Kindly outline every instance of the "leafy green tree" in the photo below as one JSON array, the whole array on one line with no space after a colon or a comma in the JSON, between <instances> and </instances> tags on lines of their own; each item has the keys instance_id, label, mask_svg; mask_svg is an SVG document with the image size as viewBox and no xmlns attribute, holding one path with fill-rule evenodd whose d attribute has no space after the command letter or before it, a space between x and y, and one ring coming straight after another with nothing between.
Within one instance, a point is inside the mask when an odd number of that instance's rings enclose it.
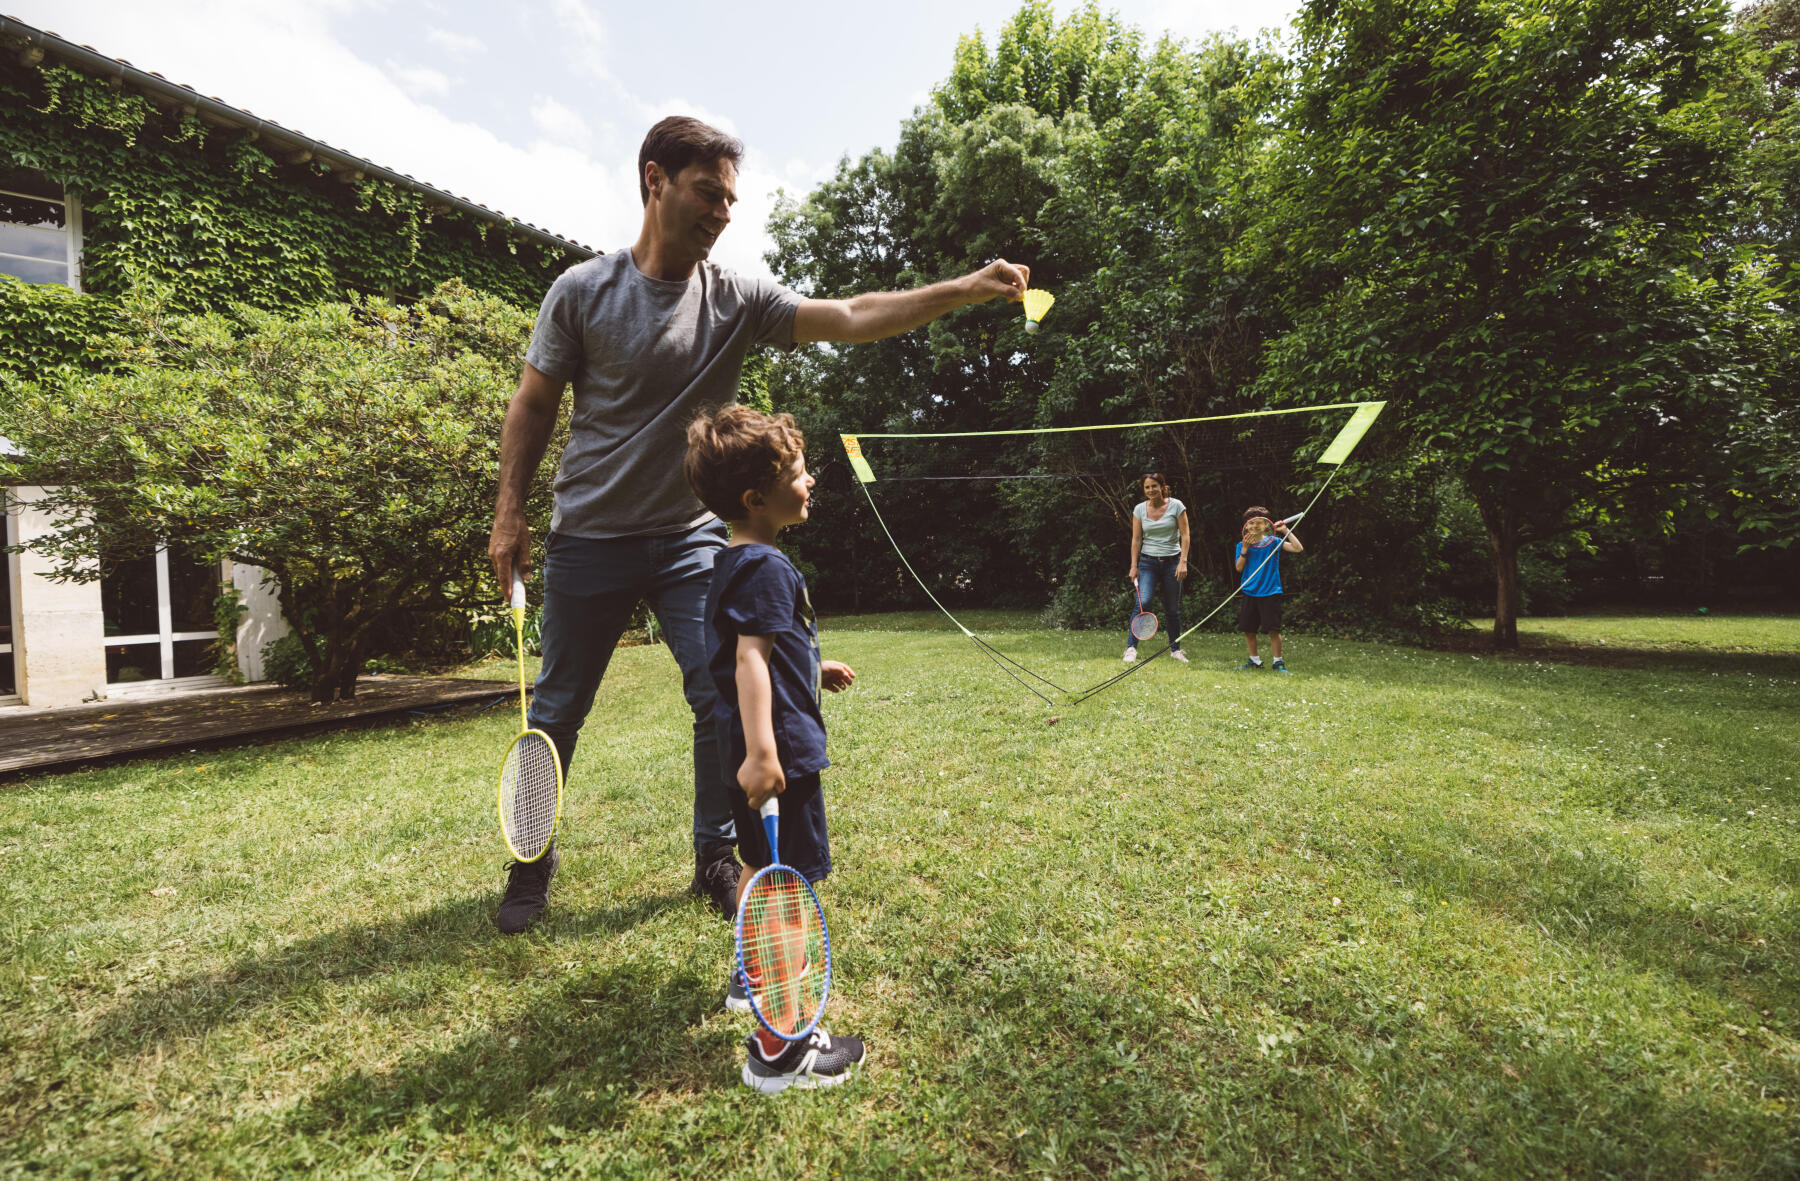
<instances>
[{"instance_id":1,"label":"leafy green tree","mask_svg":"<svg viewBox=\"0 0 1800 1181\"><path fill-rule=\"evenodd\" d=\"M960 40L950 75L903 127L896 147L849 162L804 200L783 202L772 224L775 271L810 295L842 294L944 278L999 254L1031 263L1033 285L1054 290L1058 303L1038 334L1025 336L1016 306L969 308L918 332L874 345L806 352L777 364L770 389L814 434L820 510L796 543L828 575L820 594L858 608L917 599L849 481L830 435L840 430L975 430L1179 417L1243 408L1259 345L1257 320L1225 258L1246 217L1244 197L1278 91L1280 60L1271 48L1222 39L1194 48L1168 39L1149 46L1138 31L1088 5L1058 23L1048 2L1025 4L989 44L977 34ZM1055 618L1085 624L1125 608L1120 581L1129 487L1143 459L1109 452L1094 459L1118 480L1098 490L1047 481L1029 487L893 484L881 488L884 516L928 583L982 603L1040 604L1056 588ZM1222 515L1237 496L1220 487L1215 460L1176 438L1163 457L1184 497ZM1218 566L1217 547L1204 547L1195 557ZM946 518L959 522L953 537L937 526Z\"/></svg>"},{"instance_id":2,"label":"leafy green tree","mask_svg":"<svg viewBox=\"0 0 1800 1181\"><path fill-rule=\"evenodd\" d=\"M1275 283L1287 329L1268 351L1265 385L1331 401L1374 395L1391 399L1392 423L1443 457L1478 505L1495 571L1495 644L1515 647L1522 549L1601 522L1647 490L1673 486L1694 468L1715 413L1758 382L1729 312L1736 284L1755 270L1754 260L1707 250L1732 215L1733 168L1745 138L1724 101L1737 64L1724 3L1673 5L1652 0L1315 0L1303 11L1293 97L1248 254Z\"/></svg>"},{"instance_id":3,"label":"leafy green tree","mask_svg":"<svg viewBox=\"0 0 1800 1181\"><path fill-rule=\"evenodd\" d=\"M127 299L128 332L112 342L131 362L123 370L14 389L6 429L23 454L0 464L0 479L53 486L45 505L62 524L41 543L66 578L92 579L92 554L130 555L175 537L202 553L267 569L312 671L311 694L319 702L349 696L373 642L407 615L493 600L496 591L483 583L486 541L497 484L499 427L529 339L530 314L452 281L410 309L379 301L322 304L283 315L239 305L230 315L175 316L155 300ZM547 476L533 499L547 510Z\"/></svg>"},{"instance_id":4,"label":"leafy green tree","mask_svg":"<svg viewBox=\"0 0 1800 1181\"><path fill-rule=\"evenodd\" d=\"M1742 172L1743 203L1732 240L1762 246L1769 261L1766 283L1738 303L1746 319L1760 322L1769 345L1763 371L1768 379L1764 391L1744 398L1730 433L1733 515L1746 549L1789 549L1800 530L1800 399L1792 395L1800 380L1800 342L1794 339L1794 308L1800 285L1800 0L1761 0L1738 11L1735 23L1748 45L1747 67L1735 95L1751 141ZM1780 313L1771 321L1762 314L1771 308Z\"/></svg>"}]
</instances>

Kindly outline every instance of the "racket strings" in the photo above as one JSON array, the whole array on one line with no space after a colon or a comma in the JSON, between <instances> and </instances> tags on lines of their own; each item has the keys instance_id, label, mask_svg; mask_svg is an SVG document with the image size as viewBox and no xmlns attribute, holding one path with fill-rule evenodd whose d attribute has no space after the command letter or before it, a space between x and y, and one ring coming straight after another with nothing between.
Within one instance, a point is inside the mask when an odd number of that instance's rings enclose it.
<instances>
[{"instance_id":1,"label":"racket strings","mask_svg":"<svg viewBox=\"0 0 1800 1181\"><path fill-rule=\"evenodd\" d=\"M559 799L559 772L556 752L550 742L540 734L527 731L509 749L501 780L501 812L510 846L524 860L533 860L544 851L555 831Z\"/></svg>"},{"instance_id":2,"label":"racket strings","mask_svg":"<svg viewBox=\"0 0 1800 1181\"><path fill-rule=\"evenodd\" d=\"M814 895L799 873L782 866L761 873L744 898L741 940L744 970L752 1001L761 1017L778 1034L795 1036L814 1021L825 1000L828 976L823 919Z\"/></svg>"}]
</instances>

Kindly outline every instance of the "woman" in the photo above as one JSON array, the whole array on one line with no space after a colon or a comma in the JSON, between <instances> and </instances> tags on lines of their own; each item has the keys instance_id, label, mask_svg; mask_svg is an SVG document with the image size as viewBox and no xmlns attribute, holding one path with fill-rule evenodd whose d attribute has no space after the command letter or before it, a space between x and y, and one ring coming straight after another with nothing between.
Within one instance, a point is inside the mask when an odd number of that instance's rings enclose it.
<instances>
[{"instance_id":1,"label":"woman","mask_svg":"<svg viewBox=\"0 0 1800 1181\"><path fill-rule=\"evenodd\" d=\"M1179 644L1182 627L1180 604L1181 582L1187 577L1190 534L1186 507L1180 500L1169 497L1167 479L1161 472L1150 472L1143 475L1141 485L1145 499L1133 508L1129 579L1133 583L1138 604L1148 610L1153 592L1160 585L1173 658L1184 663L1189 661ZM1137 661L1136 637L1130 633L1128 620L1127 644L1123 659L1127 664Z\"/></svg>"}]
</instances>

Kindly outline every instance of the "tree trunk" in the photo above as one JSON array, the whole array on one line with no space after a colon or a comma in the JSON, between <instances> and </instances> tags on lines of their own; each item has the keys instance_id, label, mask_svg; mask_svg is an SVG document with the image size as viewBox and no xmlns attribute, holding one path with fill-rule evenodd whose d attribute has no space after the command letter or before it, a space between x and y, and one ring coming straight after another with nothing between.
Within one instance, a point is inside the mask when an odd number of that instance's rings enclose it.
<instances>
[{"instance_id":1,"label":"tree trunk","mask_svg":"<svg viewBox=\"0 0 1800 1181\"><path fill-rule=\"evenodd\" d=\"M1496 591L1493 647L1498 651L1515 651L1518 647L1517 621L1520 605L1519 548L1516 530L1503 526L1499 530L1489 527L1488 540L1496 577Z\"/></svg>"}]
</instances>

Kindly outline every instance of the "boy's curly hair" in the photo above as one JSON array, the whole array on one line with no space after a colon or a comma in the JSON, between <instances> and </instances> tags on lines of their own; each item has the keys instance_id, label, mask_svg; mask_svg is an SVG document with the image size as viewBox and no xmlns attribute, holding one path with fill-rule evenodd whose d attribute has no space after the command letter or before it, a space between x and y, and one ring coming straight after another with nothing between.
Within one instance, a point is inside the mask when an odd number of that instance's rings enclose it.
<instances>
[{"instance_id":1,"label":"boy's curly hair","mask_svg":"<svg viewBox=\"0 0 1800 1181\"><path fill-rule=\"evenodd\" d=\"M787 412L770 416L747 406L735 404L719 408L705 407L688 427L684 471L688 483L706 508L726 521L744 520L743 494L747 491L767 492L805 452L805 437Z\"/></svg>"}]
</instances>

